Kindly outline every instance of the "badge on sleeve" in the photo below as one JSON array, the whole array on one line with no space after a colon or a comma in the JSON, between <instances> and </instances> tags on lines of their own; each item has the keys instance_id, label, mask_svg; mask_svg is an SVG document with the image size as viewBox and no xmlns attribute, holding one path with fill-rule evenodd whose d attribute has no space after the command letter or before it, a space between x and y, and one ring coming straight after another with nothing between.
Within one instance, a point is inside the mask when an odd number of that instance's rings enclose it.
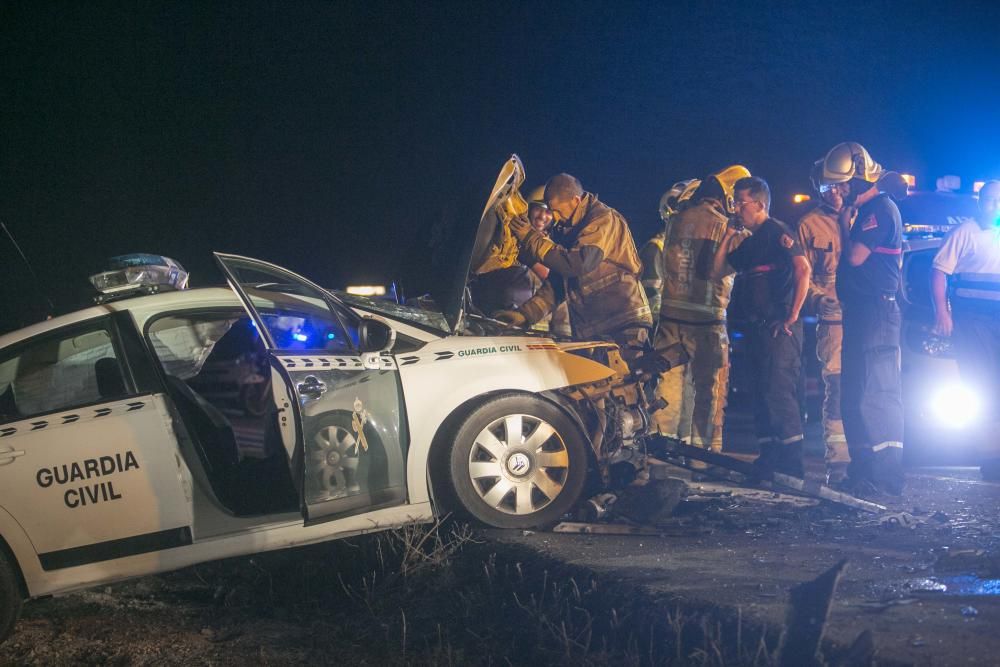
<instances>
[{"instance_id":1,"label":"badge on sleeve","mask_svg":"<svg viewBox=\"0 0 1000 667\"><path fill-rule=\"evenodd\" d=\"M871 230L877 228L878 222L874 214L870 214L862 223L862 231L866 232Z\"/></svg>"}]
</instances>

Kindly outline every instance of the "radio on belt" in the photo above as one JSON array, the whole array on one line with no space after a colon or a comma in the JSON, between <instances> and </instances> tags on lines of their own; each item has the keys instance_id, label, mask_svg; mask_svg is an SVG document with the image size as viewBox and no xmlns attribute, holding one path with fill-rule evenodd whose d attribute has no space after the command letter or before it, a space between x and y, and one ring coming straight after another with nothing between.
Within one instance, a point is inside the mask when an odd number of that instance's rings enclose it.
<instances>
[{"instance_id":1,"label":"radio on belt","mask_svg":"<svg viewBox=\"0 0 1000 667\"><path fill-rule=\"evenodd\" d=\"M94 299L98 304L117 299L166 291L187 289L189 275L178 262L167 257L144 253L135 253L113 257L109 260L110 270L93 275L88 279L99 293Z\"/></svg>"}]
</instances>

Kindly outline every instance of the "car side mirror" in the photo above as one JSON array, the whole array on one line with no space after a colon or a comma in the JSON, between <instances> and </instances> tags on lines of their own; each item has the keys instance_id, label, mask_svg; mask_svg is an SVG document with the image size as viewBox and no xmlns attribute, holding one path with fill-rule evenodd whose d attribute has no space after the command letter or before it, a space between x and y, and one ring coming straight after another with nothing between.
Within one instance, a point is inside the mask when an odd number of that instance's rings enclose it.
<instances>
[{"instance_id":1,"label":"car side mirror","mask_svg":"<svg viewBox=\"0 0 1000 667\"><path fill-rule=\"evenodd\" d=\"M358 329L360 352L381 352L391 350L396 340L396 331L380 320L365 318L361 320Z\"/></svg>"}]
</instances>

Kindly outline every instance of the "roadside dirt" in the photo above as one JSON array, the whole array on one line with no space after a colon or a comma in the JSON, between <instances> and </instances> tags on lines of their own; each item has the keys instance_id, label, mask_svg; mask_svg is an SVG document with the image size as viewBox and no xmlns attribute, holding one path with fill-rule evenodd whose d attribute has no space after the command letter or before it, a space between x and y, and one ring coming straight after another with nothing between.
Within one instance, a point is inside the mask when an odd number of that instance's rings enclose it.
<instances>
[{"instance_id":1,"label":"roadside dirt","mask_svg":"<svg viewBox=\"0 0 1000 667\"><path fill-rule=\"evenodd\" d=\"M813 578L844 557L850 561L835 598L828 629L830 656L866 629L873 631L880 664L994 664L1000 647L1000 546L1000 486L980 482L972 469L918 471L910 476L908 494L881 517L840 511L805 500L758 491L737 493L716 484L693 484L692 493L657 536L572 535L544 532L499 531L435 533L419 547L424 531L405 531L209 564L72 595L28 603L15 634L0 649L0 665L443 664L770 664L786 612L789 587Z\"/></svg>"}]
</instances>

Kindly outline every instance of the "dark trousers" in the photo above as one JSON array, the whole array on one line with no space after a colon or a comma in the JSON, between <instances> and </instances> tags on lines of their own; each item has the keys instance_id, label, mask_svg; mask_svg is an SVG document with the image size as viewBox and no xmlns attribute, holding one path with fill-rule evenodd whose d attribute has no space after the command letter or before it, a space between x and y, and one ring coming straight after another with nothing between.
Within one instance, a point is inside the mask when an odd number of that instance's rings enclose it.
<instances>
[{"instance_id":1,"label":"dark trousers","mask_svg":"<svg viewBox=\"0 0 1000 667\"><path fill-rule=\"evenodd\" d=\"M803 330L801 320L793 324L791 336L780 333L776 336L772 335L773 324L767 323L752 324L747 332L751 385L753 396L756 435L760 443L771 441L787 444L801 441L803 435L798 390L801 361Z\"/></svg>"},{"instance_id":2,"label":"dark trousers","mask_svg":"<svg viewBox=\"0 0 1000 667\"><path fill-rule=\"evenodd\" d=\"M900 311L894 297L887 295L851 295L851 299L842 301L843 311L843 331L841 393L841 410L844 429L852 460L857 452L861 455L889 447L902 447L903 435L903 407L901 393L900 358Z\"/></svg>"},{"instance_id":3,"label":"dark trousers","mask_svg":"<svg viewBox=\"0 0 1000 667\"><path fill-rule=\"evenodd\" d=\"M953 341L962 379L981 397L987 416L986 422L1000 419L1000 303L958 298L952 300L954 327Z\"/></svg>"}]
</instances>

